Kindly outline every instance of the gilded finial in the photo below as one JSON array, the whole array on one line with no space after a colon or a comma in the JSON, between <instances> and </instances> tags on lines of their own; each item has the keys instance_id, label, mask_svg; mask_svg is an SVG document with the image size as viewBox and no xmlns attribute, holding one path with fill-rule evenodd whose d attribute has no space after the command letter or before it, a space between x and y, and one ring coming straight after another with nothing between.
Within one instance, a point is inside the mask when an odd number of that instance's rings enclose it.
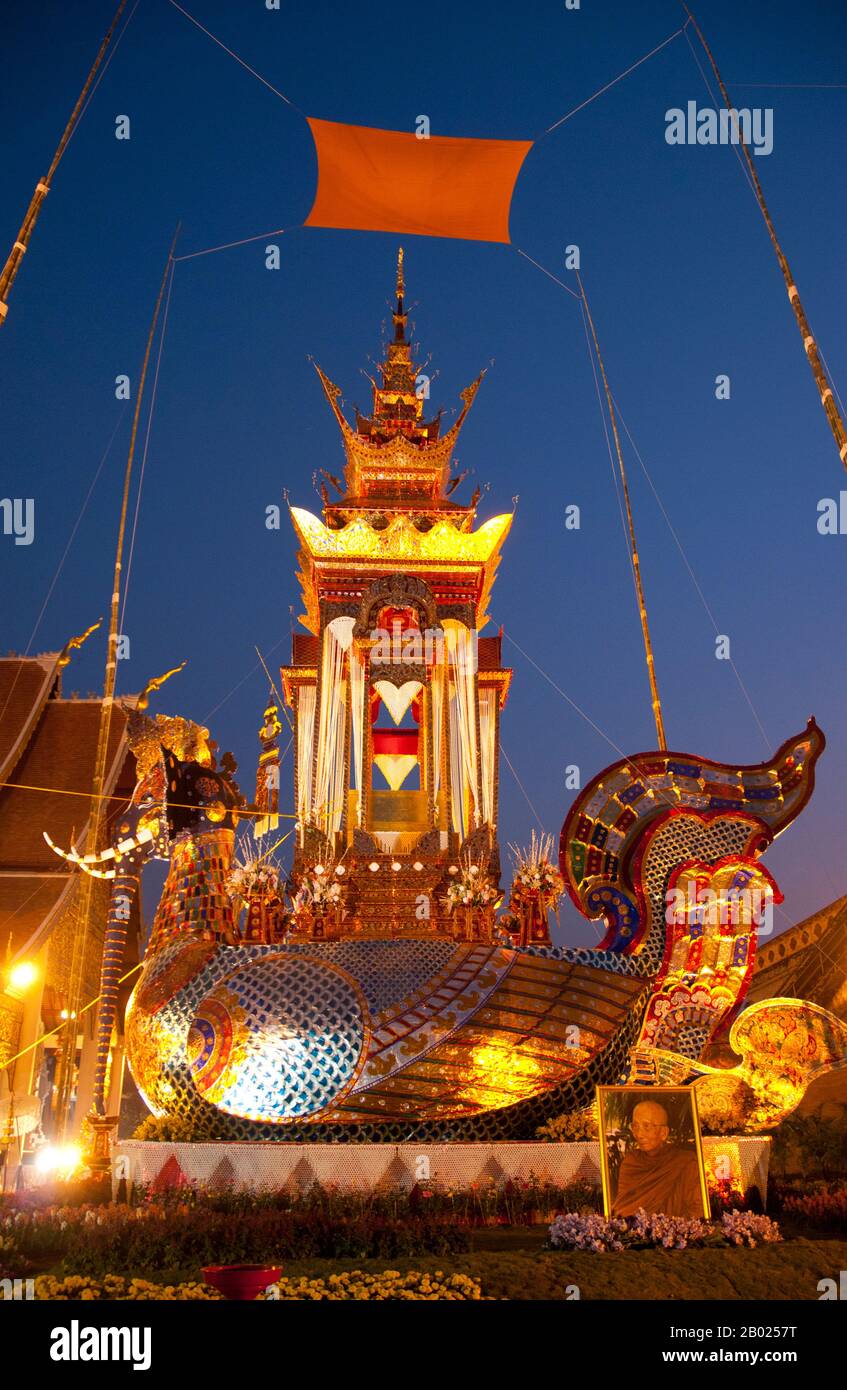
<instances>
[{"instance_id":1,"label":"gilded finial","mask_svg":"<svg viewBox=\"0 0 847 1390\"><path fill-rule=\"evenodd\" d=\"M405 286L403 266L404 256L404 250L401 246L398 250L396 289L398 299L402 299L405 293Z\"/></svg>"},{"instance_id":2,"label":"gilded finial","mask_svg":"<svg viewBox=\"0 0 847 1390\"><path fill-rule=\"evenodd\" d=\"M186 659L177 667L171 669L159 677L155 677L148 681L138 698L136 709L145 711L148 707L150 695L160 689L162 685L174 675L180 672L188 664Z\"/></svg>"},{"instance_id":3,"label":"gilded finial","mask_svg":"<svg viewBox=\"0 0 847 1390\"><path fill-rule=\"evenodd\" d=\"M102 618L89 627L83 634L71 638L67 643L59 656L57 664L61 670L68 665L71 658L72 650L80 648L92 633L96 631L102 624Z\"/></svg>"}]
</instances>

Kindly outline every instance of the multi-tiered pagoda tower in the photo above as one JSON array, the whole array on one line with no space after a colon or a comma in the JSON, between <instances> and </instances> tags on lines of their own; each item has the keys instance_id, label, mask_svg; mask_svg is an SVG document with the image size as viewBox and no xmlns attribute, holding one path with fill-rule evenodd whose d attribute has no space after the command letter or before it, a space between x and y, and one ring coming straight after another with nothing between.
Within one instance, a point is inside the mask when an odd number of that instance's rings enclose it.
<instances>
[{"instance_id":1,"label":"multi-tiered pagoda tower","mask_svg":"<svg viewBox=\"0 0 847 1390\"><path fill-rule=\"evenodd\" d=\"M307 633L294 635L291 664L281 670L285 694L295 713L295 798L298 821L294 884L331 872L342 889L331 926L317 913L312 928L322 934L490 936L494 912L449 912L449 882L472 868L495 883L500 872L497 841L499 722L512 674L502 666L500 636L479 636L488 621L487 604L511 513L475 525L479 487L466 505L452 499L462 476L452 475L454 447L483 376L462 393L463 409L450 429L441 433L441 412L427 418L428 381L412 360L401 249L398 259L393 335L373 386L372 413L348 422L339 404L340 390L317 368L341 432L346 457L344 483L325 472L338 497L323 489L323 519L294 506L290 513L300 544L300 573Z\"/></svg>"}]
</instances>

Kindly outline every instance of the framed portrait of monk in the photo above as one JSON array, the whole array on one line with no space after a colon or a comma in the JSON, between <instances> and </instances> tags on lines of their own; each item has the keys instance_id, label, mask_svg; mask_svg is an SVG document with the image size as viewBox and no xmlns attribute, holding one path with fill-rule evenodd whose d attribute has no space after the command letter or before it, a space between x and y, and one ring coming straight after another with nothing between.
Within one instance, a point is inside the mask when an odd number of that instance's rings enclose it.
<instances>
[{"instance_id":1,"label":"framed portrait of monk","mask_svg":"<svg viewBox=\"0 0 847 1390\"><path fill-rule=\"evenodd\" d=\"M703 1158L701 1138L694 1089L689 1087L619 1086L597 1088L604 1206L605 1216L631 1216L641 1209L648 1213L699 1218L711 1215Z\"/></svg>"}]
</instances>

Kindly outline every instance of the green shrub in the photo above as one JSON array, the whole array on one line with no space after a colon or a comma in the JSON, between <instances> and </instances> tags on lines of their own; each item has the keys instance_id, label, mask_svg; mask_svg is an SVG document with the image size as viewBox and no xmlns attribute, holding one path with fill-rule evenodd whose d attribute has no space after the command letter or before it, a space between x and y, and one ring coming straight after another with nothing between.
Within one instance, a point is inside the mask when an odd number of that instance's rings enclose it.
<instances>
[{"instance_id":1,"label":"green shrub","mask_svg":"<svg viewBox=\"0 0 847 1390\"><path fill-rule=\"evenodd\" d=\"M198 1119L167 1115L160 1117L148 1115L137 1127L132 1136L133 1139L149 1142L198 1142L215 1138L213 1122Z\"/></svg>"},{"instance_id":2,"label":"green shrub","mask_svg":"<svg viewBox=\"0 0 847 1390\"><path fill-rule=\"evenodd\" d=\"M773 1133L771 1161L773 1170L784 1175L791 1172L801 1173L806 1177L822 1176L828 1179L847 1176L847 1117L824 1119L817 1115L797 1115L787 1118Z\"/></svg>"}]
</instances>

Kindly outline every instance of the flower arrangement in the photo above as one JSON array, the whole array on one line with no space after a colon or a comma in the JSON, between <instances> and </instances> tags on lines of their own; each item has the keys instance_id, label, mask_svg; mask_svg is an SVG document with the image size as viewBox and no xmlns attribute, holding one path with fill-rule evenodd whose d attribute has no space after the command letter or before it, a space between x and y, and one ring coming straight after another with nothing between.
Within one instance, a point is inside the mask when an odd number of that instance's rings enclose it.
<instances>
[{"instance_id":1,"label":"flower arrangement","mask_svg":"<svg viewBox=\"0 0 847 1390\"><path fill-rule=\"evenodd\" d=\"M721 1233L729 1244L754 1248L759 1243L778 1243L782 1238L777 1223L765 1215L746 1211L733 1210L722 1215L720 1219Z\"/></svg>"},{"instance_id":2,"label":"flower arrangement","mask_svg":"<svg viewBox=\"0 0 847 1390\"><path fill-rule=\"evenodd\" d=\"M259 856L252 855L246 842L242 842L242 851L240 857L234 859L225 883L226 891L239 911L253 895L260 894L267 897L280 899L283 893L282 876L279 865L267 855Z\"/></svg>"},{"instance_id":3,"label":"flower arrangement","mask_svg":"<svg viewBox=\"0 0 847 1390\"><path fill-rule=\"evenodd\" d=\"M455 907L486 907L496 902L499 893L489 874L485 857L481 857L475 860L468 858L462 860L447 889L448 910L452 912Z\"/></svg>"},{"instance_id":4,"label":"flower arrangement","mask_svg":"<svg viewBox=\"0 0 847 1390\"><path fill-rule=\"evenodd\" d=\"M653 1247L668 1249L682 1249L707 1246L744 1246L754 1249L758 1244L779 1242L782 1238L777 1224L764 1215L734 1210L723 1214L718 1222L711 1223L699 1218L674 1217L640 1210L635 1216L606 1218L597 1213L567 1213L558 1215L550 1227L550 1244L553 1248L602 1252Z\"/></svg>"},{"instance_id":5,"label":"flower arrangement","mask_svg":"<svg viewBox=\"0 0 847 1390\"><path fill-rule=\"evenodd\" d=\"M316 864L303 875L293 902L295 916L309 911L320 915L329 909L342 905L342 886L335 862L324 864Z\"/></svg>"},{"instance_id":6,"label":"flower arrangement","mask_svg":"<svg viewBox=\"0 0 847 1390\"><path fill-rule=\"evenodd\" d=\"M501 918L501 925L523 945L536 944L550 944L548 917L550 911L556 912L559 899L564 891L564 880L553 859L553 840L550 834L538 834L533 830L529 848L523 849L509 845L515 867L510 896L508 918Z\"/></svg>"},{"instance_id":7,"label":"flower arrangement","mask_svg":"<svg viewBox=\"0 0 847 1390\"><path fill-rule=\"evenodd\" d=\"M515 865L512 892L513 899L520 899L530 895L538 895L547 900L549 906L553 906L563 894L565 885L561 874L553 859L553 837L549 834L538 834L533 830L529 849L509 845Z\"/></svg>"}]
</instances>

